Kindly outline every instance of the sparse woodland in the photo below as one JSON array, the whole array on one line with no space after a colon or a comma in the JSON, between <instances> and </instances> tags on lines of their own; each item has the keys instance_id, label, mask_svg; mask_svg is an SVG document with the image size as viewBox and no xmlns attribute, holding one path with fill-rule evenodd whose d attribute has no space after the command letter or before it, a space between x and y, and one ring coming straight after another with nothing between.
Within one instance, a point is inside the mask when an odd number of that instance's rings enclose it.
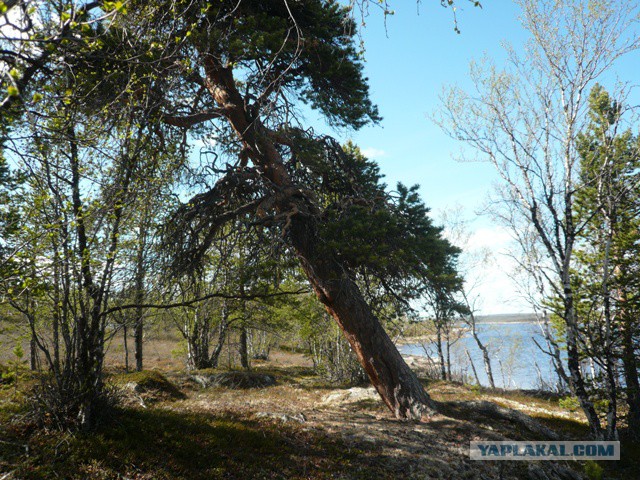
<instances>
[{"instance_id":1,"label":"sparse woodland","mask_svg":"<svg viewBox=\"0 0 640 480\"><path fill-rule=\"evenodd\" d=\"M533 308L545 324L545 345L565 392L506 392L495 389L489 345L478 334L474 293L462 234L453 235L433 219L416 186L386 185L379 167L354 142L316 132L304 113L313 109L335 133L382 122L364 75L358 23L369 15L392 15L386 2L203 0L58 1L0 0L0 478L633 478L640 430L640 139L627 87L605 87L601 79L616 59L638 49L638 6L633 2L519 1L524 26L532 36L525 56L511 52L504 72L489 61L471 66L475 91L445 90L436 120L448 134L497 167L502 183L497 187L491 213L513 231ZM469 462L465 449L471 439L621 439L627 460L616 466L565 462ZM472 335L482 354L483 365L475 365L470 378L453 378L450 348L462 335ZM403 357L396 346L398 338L427 338L437 349L437 361ZM485 369L489 383L484 389L474 368ZM456 2L440 2L450 8L456 23Z\"/></svg>"}]
</instances>

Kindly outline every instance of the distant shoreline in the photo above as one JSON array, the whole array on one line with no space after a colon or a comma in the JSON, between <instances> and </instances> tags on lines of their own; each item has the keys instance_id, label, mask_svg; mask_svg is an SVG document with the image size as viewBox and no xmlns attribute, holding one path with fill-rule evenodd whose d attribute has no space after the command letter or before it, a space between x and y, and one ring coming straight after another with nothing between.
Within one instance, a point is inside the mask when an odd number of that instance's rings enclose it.
<instances>
[{"instance_id":1,"label":"distant shoreline","mask_svg":"<svg viewBox=\"0 0 640 480\"><path fill-rule=\"evenodd\" d=\"M516 320L512 321L508 320L498 321L486 321L476 320L476 325L489 325L512 324L537 324L539 320Z\"/></svg>"},{"instance_id":2,"label":"distant shoreline","mask_svg":"<svg viewBox=\"0 0 640 480\"><path fill-rule=\"evenodd\" d=\"M476 324L496 324L519 323L537 323L539 320L539 316L534 313L523 313L519 314L507 314L485 315L476 315Z\"/></svg>"}]
</instances>

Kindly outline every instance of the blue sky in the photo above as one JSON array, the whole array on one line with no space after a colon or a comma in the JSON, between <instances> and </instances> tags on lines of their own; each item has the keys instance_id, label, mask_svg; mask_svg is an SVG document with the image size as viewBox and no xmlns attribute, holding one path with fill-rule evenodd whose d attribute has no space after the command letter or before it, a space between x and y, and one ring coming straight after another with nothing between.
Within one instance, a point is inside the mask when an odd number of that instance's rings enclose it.
<instances>
[{"instance_id":1,"label":"blue sky","mask_svg":"<svg viewBox=\"0 0 640 480\"><path fill-rule=\"evenodd\" d=\"M463 146L448 137L428 118L439 106L439 95L444 85L455 83L465 89L471 85L466 78L470 61L486 54L500 62L505 57L501 44L505 39L516 47L522 45L527 35L518 23L518 8L510 1L484 2L483 9L464 4L457 14L460 35L455 33L452 12L435 1L421 3L418 15L414 4L398 6L395 15L387 17L386 29L381 15L370 15L363 33L366 49L366 74L369 79L373 101L378 105L383 121L377 126L367 127L351 135L354 141L378 161L390 187L399 181L408 184L420 183L422 197L437 219L440 210L459 204L463 207L464 214L471 222L471 246L476 248L489 247L494 253L494 263L483 271L470 274L483 277L475 293L480 296L479 307L482 314L530 311L529 307L515 297L515 287L505 273L510 267L508 259L502 255L510 239L508 232L493 224L489 218L476 215L496 177L493 167L486 163L460 163L452 158Z\"/></svg>"},{"instance_id":2,"label":"blue sky","mask_svg":"<svg viewBox=\"0 0 640 480\"><path fill-rule=\"evenodd\" d=\"M447 137L427 116L438 108L438 96L445 84L456 83L465 88L469 61L486 53L499 59L503 54L500 44L506 38L515 45L523 42L524 34L517 21L517 8L511 2L503 1L499 7L494 3L486 2L482 9L467 5L458 14L459 34L455 34L452 11L441 7L437 1L421 2L419 16L413 4L398 7L395 14L387 18L387 35L382 15L371 15L363 32L366 48L366 73L369 79L372 97L380 109L383 120L379 126L368 127L352 135L355 142L365 149L378 153L376 157L391 186L397 181L411 184L420 183L425 202L435 210L456 202L471 205L484 196L494 174L492 166L481 163L460 163L453 160L450 155L459 151L461 145Z\"/></svg>"},{"instance_id":3,"label":"blue sky","mask_svg":"<svg viewBox=\"0 0 640 480\"><path fill-rule=\"evenodd\" d=\"M505 254L512 245L510 232L479 212L498 177L492 165L480 162L462 163L453 159L465 146L451 139L428 117L439 109L439 95L445 85L455 84L468 91L472 86L468 78L469 62L487 55L500 67L506 58L503 42L507 42L519 51L529 36L519 23L519 7L511 0L484 0L482 8L474 8L470 2L460 0L457 15L460 34L454 32L454 18L451 10L440 6L439 0L423 0L418 7L416 0L394 0L395 14L386 18L374 7L366 19L367 24L361 31L366 50L365 73L369 80L372 100L377 104L383 119L380 124L366 127L359 131L328 131L342 141L350 139L360 146L364 153L378 162L389 186L394 187L398 180L408 185L419 184L421 194L437 223L443 210L460 206L472 232L466 250L486 248L493 252L493 262L485 268L471 271L469 277L478 283L474 294L480 297L479 314L530 312L531 308L519 296L517 286L509 276L515 263ZM611 90L616 79L632 82L636 81L640 55L636 52L617 63L601 84ZM307 122L319 131L328 130L324 121L308 108L303 108ZM637 88L631 98L631 104L640 105L640 93Z\"/></svg>"},{"instance_id":4,"label":"blue sky","mask_svg":"<svg viewBox=\"0 0 640 480\"><path fill-rule=\"evenodd\" d=\"M342 139L351 138L372 158L377 159L390 187L399 181L408 184L420 183L422 196L437 220L440 210L461 204L470 223L472 247L488 247L494 252L494 264L481 272L474 272L484 280L476 293L481 296L480 314L505 313L531 311L530 307L517 297L515 286L506 273L514 264L503 254L511 240L508 231L492 222L487 216L476 215L498 176L492 166L486 163L459 163L452 158L464 146L448 137L428 117L439 108L439 95L446 84L456 84L466 90L471 86L467 74L470 61L488 55L500 66L506 57L501 43L506 41L519 50L529 36L518 21L519 7L510 1L483 1L483 8L475 8L469 3L461 1L457 14L460 34L455 33L452 11L441 7L438 0L426 0L417 7L415 2L395 2L395 15L386 18L386 30L383 16L373 9L362 32L366 50L366 74L369 79L372 99L378 106L383 119L380 125L366 127L357 132L336 132ZM633 82L638 63L638 54L618 64L608 79L612 86L615 75Z\"/></svg>"}]
</instances>

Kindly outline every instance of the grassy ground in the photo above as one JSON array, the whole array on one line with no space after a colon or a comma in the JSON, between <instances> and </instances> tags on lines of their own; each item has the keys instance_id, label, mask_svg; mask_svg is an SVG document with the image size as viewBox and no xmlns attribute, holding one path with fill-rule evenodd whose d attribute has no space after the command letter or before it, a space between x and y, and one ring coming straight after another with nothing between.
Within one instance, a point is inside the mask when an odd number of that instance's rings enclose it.
<instances>
[{"instance_id":1,"label":"grassy ground","mask_svg":"<svg viewBox=\"0 0 640 480\"><path fill-rule=\"evenodd\" d=\"M294 428L272 425L228 414L220 415L201 411L181 412L160 407L147 409L124 408L116 413L110 426L91 434L61 434L57 432L33 432L27 439L30 455L26 456L20 443L25 440L24 435L12 435L13 451L5 446L4 470L16 467L13 473L15 478L146 478L152 479L271 478L334 478L334 474L349 468L351 478L364 478L375 473L355 452L343 448L342 444L326 436L304 432Z\"/></svg>"},{"instance_id":2,"label":"grassy ground","mask_svg":"<svg viewBox=\"0 0 640 480\"><path fill-rule=\"evenodd\" d=\"M527 413L571 439L586 438L587 428L579 414L565 411L554 398L535 397L515 392L496 392L443 382L432 382L427 386L431 396L441 404L441 412L426 422L410 423L394 420L371 390L338 388L314 375L306 358L290 352L274 352L269 362L256 362L254 372L275 376L276 385L265 388L242 389L221 387L203 389L189 377L176 359L153 364L153 371L125 374L117 363L109 368L109 382L119 388L123 396L121 405L97 431L90 434L38 430L29 420L24 407L28 383L23 380L16 390L11 384L0 387L0 479L86 478L125 479L188 479L243 478L345 479L412 478L520 479L533 478L561 478L571 470L585 476L585 465L565 462L475 462L468 460L468 441L476 439L535 439L537 435L507 421L480 415L464 406L465 401L486 400ZM640 451L623 450L623 461L615 465L603 463L605 478L640 479L637 463L630 462ZM596 479L600 469L587 465ZM170 346L164 344L156 351L166 353Z\"/></svg>"}]
</instances>

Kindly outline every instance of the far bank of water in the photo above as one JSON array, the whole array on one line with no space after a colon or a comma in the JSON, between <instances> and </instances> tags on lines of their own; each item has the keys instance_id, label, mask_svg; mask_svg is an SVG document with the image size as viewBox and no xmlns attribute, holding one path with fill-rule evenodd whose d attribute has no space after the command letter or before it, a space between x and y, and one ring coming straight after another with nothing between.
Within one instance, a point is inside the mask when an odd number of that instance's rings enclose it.
<instances>
[{"instance_id":1,"label":"far bank of water","mask_svg":"<svg viewBox=\"0 0 640 480\"><path fill-rule=\"evenodd\" d=\"M482 323L477 326L479 337L489 350L492 363L493 376L497 387L511 389L555 389L557 378L550 358L535 345L534 338L541 346L546 347L544 337L538 325L530 322L520 323ZM480 382L484 387L489 385L481 353L474 339L469 333L465 333L451 348L452 371L460 371L473 379L473 374L465 349L470 354L476 369ZM428 356L437 362L437 352L434 341L423 344L408 344L399 346L400 352L405 355Z\"/></svg>"}]
</instances>

